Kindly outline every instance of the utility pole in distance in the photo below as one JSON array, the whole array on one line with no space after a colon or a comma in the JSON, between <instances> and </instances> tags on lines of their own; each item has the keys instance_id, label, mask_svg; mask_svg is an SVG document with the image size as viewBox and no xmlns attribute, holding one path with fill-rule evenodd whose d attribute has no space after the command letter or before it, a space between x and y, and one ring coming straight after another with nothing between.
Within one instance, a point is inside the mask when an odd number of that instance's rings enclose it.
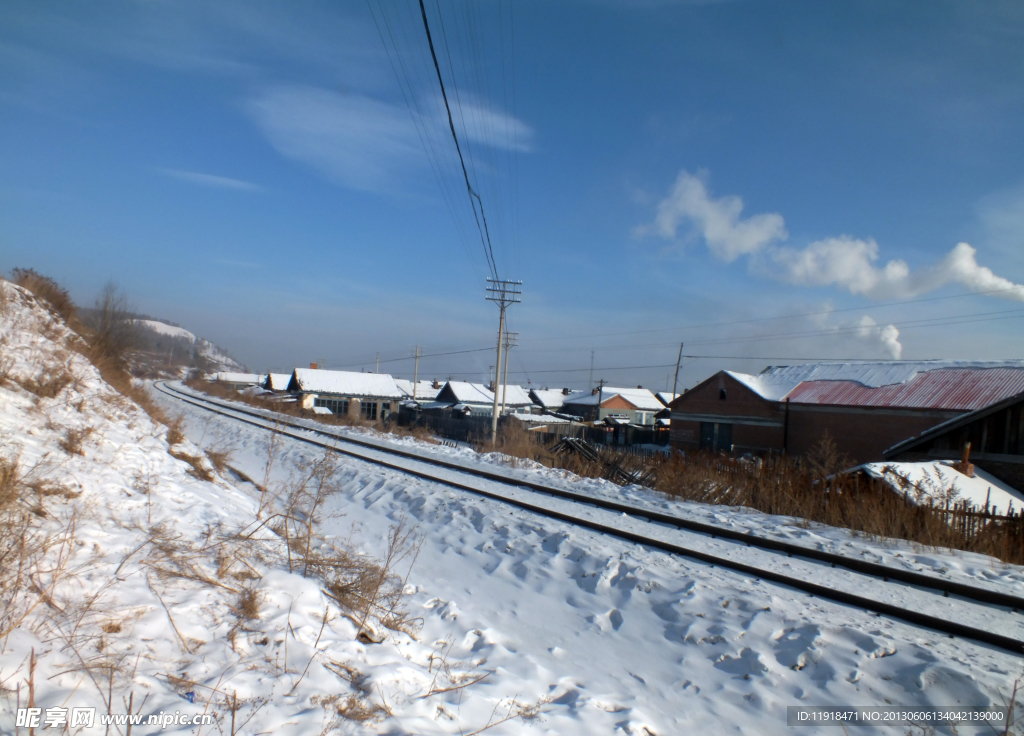
<instances>
[{"instance_id":1,"label":"utility pole in distance","mask_svg":"<svg viewBox=\"0 0 1024 736\"><path fill-rule=\"evenodd\" d=\"M518 338L518 333L510 333L506 331L504 345L505 351L504 358L503 381L501 408L501 414L504 414L507 394L507 365L510 348L515 346Z\"/></svg>"},{"instance_id":2,"label":"utility pole in distance","mask_svg":"<svg viewBox=\"0 0 1024 736\"><path fill-rule=\"evenodd\" d=\"M517 280L504 280L487 278L487 294L486 299L496 303L499 307L499 327L497 337L497 357L495 369L497 374L501 369L505 312L506 308L512 304L521 302L521 290L522 282ZM491 438L492 444L496 442L497 424L499 407L497 389L500 376L496 375L494 385L494 394L492 410L492 421Z\"/></svg>"},{"instance_id":3,"label":"utility pole in distance","mask_svg":"<svg viewBox=\"0 0 1024 736\"><path fill-rule=\"evenodd\" d=\"M418 362L420 355L420 347L417 345L415 348L414 373L413 392L413 400L416 400L417 396L418 374Z\"/></svg>"},{"instance_id":4,"label":"utility pole in distance","mask_svg":"<svg viewBox=\"0 0 1024 736\"><path fill-rule=\"evenodd\" d=\"M676 393L677 389L678 375L680 367L681 360L683 348L683 343L680 343L679 353L677 359L675 371L675 376L673 382L672 394L674 400Z\"/></svg>"}]
</instances>

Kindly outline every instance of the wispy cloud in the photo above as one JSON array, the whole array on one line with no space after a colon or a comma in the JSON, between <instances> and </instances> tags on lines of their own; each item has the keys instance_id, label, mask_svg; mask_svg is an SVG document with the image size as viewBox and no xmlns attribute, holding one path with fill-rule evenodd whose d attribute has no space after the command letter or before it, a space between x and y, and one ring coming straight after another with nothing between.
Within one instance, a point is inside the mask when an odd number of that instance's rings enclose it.
<instances>
[{"instance_id":1,"label":"wispy cloud","mask_svg":"<svg viewBox=\"0 0 1024 736\"><path fill-rule=\"evenodd\" d=\"M346 94L309 86L278 86L267 89L248 103L248 110L269 141L281 154L312 166L334 181L356 189L375 191L387 190L396 186L404 172L424 162L414 126L404 108L358 94Z\"/></svg>"},{"instance_id":2,"label":"wispy cloud","mask_svg":"<svg viewBox=\"0 0 1024 736\"><path fill-rule=\"evenodd\" d=\"M263 191L263 187L247 181L216 175L198 172L166 168L156 168L158 172L169 177L209 187L253 191Z\"/></svg>"}]
</instances>

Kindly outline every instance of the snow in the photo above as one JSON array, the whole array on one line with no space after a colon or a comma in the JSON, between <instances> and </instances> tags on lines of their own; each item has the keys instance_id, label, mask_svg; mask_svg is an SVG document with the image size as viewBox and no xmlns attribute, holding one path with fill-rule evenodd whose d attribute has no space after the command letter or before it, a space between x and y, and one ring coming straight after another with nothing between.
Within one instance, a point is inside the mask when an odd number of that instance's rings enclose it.
<instances>
[{"instance_id":1,"label":"snow","mask_svg":"<svg viewBox=\"0 0 1024 736\"><path fill-rule=\"evenodd\" d=\"M650 390L634 388L633 389L604 386L600 393L600 399L602 403L617 395L629 401L637 410L646 411L662 411L665 407ZM563 406L574 405L591 405L598 403L598 393L580 392L566 397Z\"/></svg>"},{"instance_id":2,"label":"snow","mask_svg":"<svg viewBox=\"0 0 1024 736\"><path fill-rule=\"evenodd\" d=\"M570 420L564 418L547 415L527 414L512 413L507 415L519 421L527 423L557 424L570 423Z\"/></svg>"},{"instance_id":3,"label":"snow","mask_svg":"<svg viewBox=\"0 0 1024 736\"><path fill-rule=\"evenodd\" d=\"M415 401L432 401L436 396L440 389L434 387L434 382L430 380L422 380L415 383ZM407 398L414 398L413 394L414 382L407 379L394 378L395 382L399 389L404 393Z\"/></svg>"},{"instance_id":4,"label":"snow","mask_svg":"<svg viewBox=\"0 0 1024 736\"><path fill-rule=\"evenodd\" d=\"M482 405L493 406L494 393L482 384L457 381L448 381L438 394L438 396L448 388L455 397L456 403L460 403L478 406ZM522 387L517 385L507 385L508 397L505 406L525 406L532 405L533 401ZM501 405L505 386L500 386L498 392L498 401Z\"/></svg>"},{"instance_id":5,"label":"snow","mask_svg":"<svg viewBox=\"0 0 1024 736\"><path fill-rule=\"evenodd\" d=\"M939 360L935 361L817 363L788 366L769 366L756 376L727 370L726 373L766 399L773 401L780 401L801 383L807 381L850 381L859 383L870 388L906 383L918 373L941 369L974 369L1015 368L1024 370L1024 361L1018 360L994 361L959 361Z\"/></svg>"},{"instance_id":6,"label":"snow","mask_svg":"<svg viewBox=\"0 0 1024 736\"><path fill-rule=\"evenodd\" d=\"M261 383L266 377L257 374L233 372L219 372L212 375L212 380L220 382L233 383L246 383L255 385Z\"/></svg>"},{"instance_id":7,"label":"snow","mask_svg":"<svg viewBox=\"0 0 1024 736\"><path fill-rule=\"evenodd\" d=\"M270 373L268 375L266 388L272 391L279 392L286 391L292 375L288 373Z\"/></svg>"},{"instance_id":8,"label":"snow","mask_svg":"<svg viewBox=\"0 0 1024 736\"><path fill-rule=\"evenodd\" d=\"M656 396L663 405L667 407L671 402L682 394L666 391L656 392Z\"/></svg>"},{"instance_id":9,"label":"snow","mask_svg":"<svg viewBox=\"0 0 1024 736\"><path fill-rule=\"evenodd\" d=\"M107 673L113 671L113 712L132 694L143 713L215 713L220 721L201 733L231 733L225 696L238 694L240 733L322 734L333 724L322 698L351 696L391 712L377 720L340 722L336 730L348 734L468 734L495 722L517 704L536 707L536 717L497 724L487 734L633 735L692 733L787 734L786 706L801 704L1002 704L1022 671L1019 657L623 541L359 459L338 455L334 491L320 510L322 534L381 560L390 528L405 518L419 536L419 553L405 583L403 601L422 626L413 635L390 631L379 644L358 640L356 628L313 580L289 571L281 540L255 524L262 492L243 476L266 481L273 496L295 486L323 451L283 435L268 466L268 432L157 394L160 403L183 418L186 437L174 450L202 459L203 449L228 452L231 471L200 481L187 463L170 456L166 429L106 385L85 359L65 347L74 337L21 291L0 283L9 299L0 321L5 381L0 387L0 453L69 492L41 498L47 517L33 516L35 528L58 536L75 521L74 541L50 546L41 581L49 596L0 642L0 733L16 733L12 708L25 703L30 651L36 652L35 697L37 706L96 707L106 713ZM980 556L926 549L738 509L679 503L636 487L623 488L491 454L382 435L366 429L331 428L336 433L529 479L834 550L1004 590L1020 590L1024 570ZM887 600L912 600L925 612L964 616L977 611L963 602L748 548L609 512L475 478L479 487L677 541ZM20 388L49 365L67 367L76 379L51 399ZM1007 611L985 608L969 623L1024 637L1024 623ZM263 597L258 619L240 621L233 590L251 584ZM68 430L89 429L81 455L69 455L58 446ZM67 575L52 581L49 572L62 554ZM168 726L161 734L198 733L193 726ZM246 531L244 547L231 547L236 530ZM441 474L465 483L466 475L452 469ZM106 731L99 725L79 731L87 736ZM208 459L194 462L213 474Z\"/></svg>"},{"instance_id":10,"label":"snow","mask_svg":"<svg viewBox=\"0 0 1024 736\"><path fill-rule=\"evenodd\" d=\"M343 490L326 510L347 514L337 531L346 534L352 521L369 547L396 518L411 518L422 536L421 551L409 583L409 601L425 620L421 639L448 642L456 652L494 673L483 688L467 688L462 706L481 696L515 692L524 700L543 700L542 719L493 732L562 734L787 733L785 707L800 704L984 704L1002 702L1022 668L1020 658L829 602L577 528L426 480L346 457L339 468ZM1024 582L1024 570L978 555L948 553L890 540L874 541L839 530L739 509L679 503L636 487L622 488L598 479L584 479L494 454L482 456L464 447L434 446L362 430L331 427L331 433L440 458L599 496L672 511L684 516L992 588L1016 592ZM656 536L895 603L914 602L920 611L960 617L984 628L1024 637L1024 624L1009 612L978 609L907 586L893 586L797 558L787 558L660 526ZM262 430L186 407L186 432L231 445L240 468L252 476L262 469ZM575 504L433 467L429 472L560 510L581 513ZM590 507L583 513L604 523L651 531L643 521ZM281 472L316 452L296 440L284 439ZM423 732L396 724L388 733ZM416 469L416 460L388 460Z\"/></svg>"},{"instance_id":11,"label":"snow","mask_svg":"<svg viewBox=\"0 0 1024 736\"><path fill-rule=\"evenodd\" d=\"M137 319L135 323L160 334L187 339L191 342L198 340L194 334L180 327L171 326L155 320Z\"/></svg>"},{"instance_id":12,"label":"snow","mask_svg":"<svg viewBox=\"0 0 1024 736\"><path fill-rule=\"evenodd\" d=\"M561 408L565 399L574 392L567 394L561 389L531 389L530 396L534 398L534 401L544 408L552 410L557 410Z\"/></svg>"},{"instance_id":13,"label":"snow","mask_svg":"<svg viewBox=\"0 0 1024 736\"><path fill-rule=\"evenodd\" d=\"M974 468L974 477L969 477L952 467L953 460L938 460L923 462L886 462L870 463L858 467L872 476L887 481L901 496L906 489L908 499L920 503L927 503L929 499L940 506L947 501L956 502L968 501L976 510L984 510L987 504L990 511L996 514L1005 515L1011 510L1018 512L1024 507L1024 494L977 467Z\"/></svg>"},{"instance_id":14,"label":"snow","mask_svg":"<svg viewBox=\"0 0 1024 736\"><path fill-rule=\"evenodd\" d=\"M303 393L324 394L355 397L369 397L391 399L405 399L405 394L399 388L392 377L387 374L296 368L293 374L293 379L298 390Z\"/></svg>"}]
</instances>

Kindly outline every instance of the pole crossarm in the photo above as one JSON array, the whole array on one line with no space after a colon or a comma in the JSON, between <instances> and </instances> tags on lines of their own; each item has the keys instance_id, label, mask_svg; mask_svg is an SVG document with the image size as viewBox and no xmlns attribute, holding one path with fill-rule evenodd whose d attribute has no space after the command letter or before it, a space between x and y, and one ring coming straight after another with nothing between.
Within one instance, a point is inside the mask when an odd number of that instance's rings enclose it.
<instances>
[{"instance_id":1,"label":"pole crossarm","mask_svg":"<svg viewBox=\"0 0 1024 736\"><path fill-rule=\"evenodd\" d=\"M492 279L488 277L485 298L497 304L499 308L499 322L497 338L497 355L493 394L491 441L495 444L497 433L497 422L499 414L499 388L502 384L501 375L503 348L505 349L507 375L507 357L508 345L509 337L505 331L505 312L507 307L513 304L521 302L522 294L522 281L518 280ZM505 402L502 397L502 411Z\"/></svg>"}]
</instances>

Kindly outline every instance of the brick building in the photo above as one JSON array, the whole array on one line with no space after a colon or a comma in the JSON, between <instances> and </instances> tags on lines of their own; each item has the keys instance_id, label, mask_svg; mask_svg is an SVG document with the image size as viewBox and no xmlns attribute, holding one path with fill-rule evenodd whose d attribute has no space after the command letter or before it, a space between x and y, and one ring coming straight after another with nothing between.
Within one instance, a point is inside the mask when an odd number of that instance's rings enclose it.
<instances>
[{"instance_id":1,"label":"brick building","mask_svg":"<svg viewBox=\"0 0 1024 736\"><path fill-rule=\"evenodd\" d=\"M841 451L856 463L880 460L886 449L942 423L1024 391L1024 361L984 362L929 361L925 362L834 363L768 367L757 376L723 370L674 400L671 405L671 443L681 450L703 449L739 453L785 452L798 455L806 454L828 433Z\"/></svg>"},{"instance_id":2,"label":"brick building","mask_svg":"<svg viewBox=\"0 0 1024 736\"><path fill-rule=\"evenodd\" d=\"M918 435L900 442L884 452L884 459L896 461L915 461L960 459L966 443L970 443L970 462L1016 489L1024 492L1024 393L1019 393L933 427Z\"/></svg>"}]
</instances>

